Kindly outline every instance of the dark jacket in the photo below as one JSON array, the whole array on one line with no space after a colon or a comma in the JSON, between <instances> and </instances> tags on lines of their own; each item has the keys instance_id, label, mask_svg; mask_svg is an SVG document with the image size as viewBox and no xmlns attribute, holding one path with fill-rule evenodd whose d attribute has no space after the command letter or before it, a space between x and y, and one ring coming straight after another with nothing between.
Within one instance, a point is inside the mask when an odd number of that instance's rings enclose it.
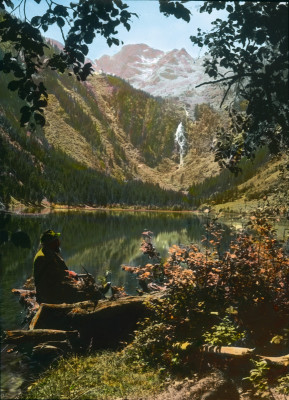
<instances>
[{"instance_id":1,"label":"dark jacket","mask_svg":"<svg viewBox=\"0 0 289 400\"><path fill-rule=\"evenodd\" d=\"M36 297L38 302L50 302L54 303L61 302L61 290L63 285L68 278L68 268L63 260L59 254L47 248L43 247L37 253L34 258L33 271L36 289Z\"/></svg>"}]
</instances>

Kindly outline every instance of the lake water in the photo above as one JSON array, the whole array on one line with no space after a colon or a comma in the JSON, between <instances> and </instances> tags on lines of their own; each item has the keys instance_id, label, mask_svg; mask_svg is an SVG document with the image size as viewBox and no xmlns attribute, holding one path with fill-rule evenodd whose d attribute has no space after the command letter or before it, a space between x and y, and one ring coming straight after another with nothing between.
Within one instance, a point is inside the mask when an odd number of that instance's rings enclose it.
<instances>
[{"instance_id":1,"label":"lake water","mask_svg":"<svg viewBox=\"0 0 289 400\"><path fill-rule=\"evenodd\" d=\"M1 330L19 328L22 320L24 311L18 302L18 297L11 293L11 288L20 288L31 274L34 255L39 247L39 239L42 232L48 229L52 229L57 232L61 232L61 253L69 268L79 273L84 273L82 266L96 278L105 274L109 269L112 273L112 284L123 286L128 294L136 294L137 282L134 275L124 272L121 268L121 264L134 265L141 265L149 260L140 252L141 234L145 229L154 232L153 242L162 257L166 257L170 246L174 244L200 243L205 233L205 225L209 216L201 216L193 213L98 211L89 212L74 212L52 213L44 215L34 214L25 215L7 214L0 214L0 229L9 230L10 234L19 230L26 232L31 240L31 249L17 247L10 241L0 246L1 278ZM223 222L224 234L224 241L223 246L227 247L231 239L230 232L230 227L241 227L242 221L240 217L236 220L226 218ZM289 229L288 221L278 227L280 236Z\"/></svg>"},{"instance_id":2,"label":"lake water","mask_svg":"<svg viewBox=\"0 0 289 400\"><path fill-rule=\"evenodd\" d=\"M109 269L112 273L112 284L124 286L128 294L136 294L137 281L133 275L121 270L121 264L136 265L142 264L149 260L140 252L141 234L146 228L154 233L153 242L162 257L167 256L168 249L173 244L188 244L192 242L199 242L205 233L205 217L197 216L191 213L122 212L121 212L96 211L92 212L76 212L54 213L43 215L2 215L0 229L6 229L12 233L19 230L26 232L31 240L31 249L16 247L11 241L1 245L2 260L1 264L1 326L3 330L19 328L24 311L18 302L18 297L11 293L11 288L20 288L28 277L31 276L33 260L39 246L39 238L42 232L50 228L57 232L61 232L61 253L69 268L79 273L84 273L82 266L96 278L105 274Z\"/></svg>"}]
</instances>

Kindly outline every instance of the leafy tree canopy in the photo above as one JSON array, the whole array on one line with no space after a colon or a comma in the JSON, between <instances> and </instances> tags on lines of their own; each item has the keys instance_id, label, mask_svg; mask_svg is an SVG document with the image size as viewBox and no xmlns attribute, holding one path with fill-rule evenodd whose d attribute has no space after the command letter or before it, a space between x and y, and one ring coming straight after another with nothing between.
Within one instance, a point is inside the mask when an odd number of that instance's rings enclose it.
<instances>
[{"instance_id":1,"label":"leafy tree canopy","mask_svg":"<svg viewBox=\"0 0 289 400\"><path fill-rule=\"evenodd\" d=\"M9 84L9 89L18 92L19 97L28 103L21 108L21 125L23 126L29 122L32 129L38 124L43 126L45 122L42 109L47 106L47 89L39 78L42 69L49 68L62 72L69 70L69 74L75 74L78 80L85 80L92 71L91 63L85 63L85 57L88 53L88 47L97 35L102 35L106 40L108 45L119 44L117 27L122 25L129 31L132 17L137 15L128 11L128 6L121 0L80 0L72 2L67 7L51 0L33 0L37 3L47 3L47 11L41 16L34 16L30 21L26 15L26 0L21 0L15 8L12 0L0 0L0 38L2 43L8 43L7 50L0 62L0 71L13 74L14 78ZM49 26L57 24L62 33L65 48L59 54L48 55L43 52L48 47L40 31L46 32ZM177 18L181 18L188 22L190 18L190 12L183 5L187 0L178 1L168 0L159 0L160 12L166 16L173 15ZM25 17L22 21L15 18L13 14L19 7ZM65 36L64 27L68 27L68 32Z\"/></svg>"},{"instance_id":2,"label":"leafy tree canopy","mask_svg":"<svg viewBox=\"0 0 289 400\"><path fill-rule=\"evenodd\" d=\"M242 2L206 1L200 9L201 13L210 13L214 10L227 10L228 16L226 20L218 18L213 22L214 28L208 33L203 33L199 28L197 36L191 36L191 41L201 47L207 46L209 54L205 62L206 73L215 80L212 82L224 84L226 96L231 88L235 89L245 105L245 111L230 108L231 126L227 129L220 129L216 143L216 158L222 166L226 166L236 171L236 163L245 155L252 158L257 147L267 144L272 154L276 153L289 147L288 121L289 117L288 88L288 2L274 2L246 1ZM201 85L213 83L205 82Z\"/></svg>"}]
</instances>

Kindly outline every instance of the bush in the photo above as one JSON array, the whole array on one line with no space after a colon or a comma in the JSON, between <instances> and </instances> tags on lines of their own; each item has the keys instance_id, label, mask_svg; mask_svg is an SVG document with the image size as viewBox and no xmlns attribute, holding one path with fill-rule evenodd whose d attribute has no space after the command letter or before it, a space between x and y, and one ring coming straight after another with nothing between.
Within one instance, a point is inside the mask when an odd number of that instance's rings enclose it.
<instances>
[{"instance_id":1,"label":"bush","mask_svg":"<svg viewBox=\"0 0 289 400\"><path fill-rule=\"evenodd\" d=\"M228 316L225 316L220 324L213 326L210 331L203 333L204 342L213 345L221 346L224 345L232 345L244 338L245 338L245 333L240 331L235 325L229 318Z\"/></svg>"},{"instance_id":2,"label":"bush","mask_svg":"<svg viewBox=\"0 0 289 400\"><path fill-rule=\"evenodd\" d=\"M249 332L246 336L246 345L261 347L269 343L274 335L280 335L288 320L289 312L289 258L280 242L276 239L275 230L264 214L258 211L251 217L246 229L239 232L231 242L228 250L223 251L222 234L221 226L214 220L208 221L202 246L195 245L183 246L174 245L170 248L168 258L164 261L155 258L156 263L147 264L143 267L123 267L136 273L141 282L146 281L148 287L154 283L159 290L167 289L162 299L151 301L150 306L153 315L141 326L131 347L135 349L138 356L148 363L165 365L169 368L186 364L189 360L185 347L196 346L206 343L229 345L240 339L244 339L244 331ZM227 316L230 309L234 320L229 320ZM155 257L156 251L149 240L149 244L154 250L151 255ZM161 277L155 273L156 267L161 273ZM167 341L167 346L162 342L165 337ZM221 324L216 322L223 318Z\"/></svg>"}]
</instances>

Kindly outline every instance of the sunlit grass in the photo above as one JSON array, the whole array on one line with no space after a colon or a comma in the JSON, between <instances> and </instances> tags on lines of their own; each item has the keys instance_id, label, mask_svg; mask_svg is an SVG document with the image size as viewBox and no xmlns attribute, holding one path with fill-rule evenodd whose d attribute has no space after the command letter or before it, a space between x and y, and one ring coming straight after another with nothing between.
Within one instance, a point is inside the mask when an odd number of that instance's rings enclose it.
<instances>
[{"instance_id":1,"label":"sunlit grass","mask_svg":"<svg viewBox=\"0 0 289 400\"><path fill-rule=\"evenodd\" d=\"M162 388L160 372L156 370L143 371L140 366L129 364L121 353L103 352L104 353L88 356L72 356L66 359L61 359L55 367L51 368L36 382L30 386L24 396L24 399L65 399L74 400L78 399L93 400L125 398L129 399L150 398L152 399Z\"/></svg>"}]
</instances>

